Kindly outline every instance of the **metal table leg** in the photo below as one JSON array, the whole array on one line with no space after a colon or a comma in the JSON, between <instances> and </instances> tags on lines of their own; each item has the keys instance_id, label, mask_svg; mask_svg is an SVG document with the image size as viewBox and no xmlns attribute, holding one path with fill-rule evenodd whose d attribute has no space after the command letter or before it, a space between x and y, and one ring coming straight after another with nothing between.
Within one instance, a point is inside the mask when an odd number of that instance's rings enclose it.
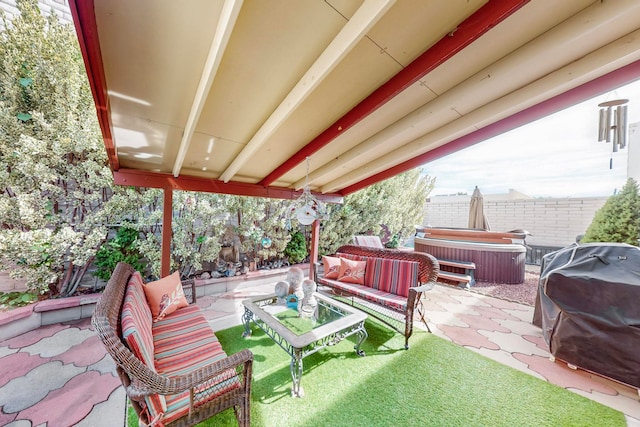
<instances>
[{"instance_id":1,"label":"metal table leg","mask_svg":"<svg viewBox=\"0 0 640 427\"><path fill-rule=\"evenodd\" d=\"M291 393L292 397L304 397L304 391L300 384L303 371L303 358L301 349L294 349L294 353L291 360L290 367L293 382L292 389Z\"/></svg>"},{"instance_id":2,"label":"metal table leg","mask_svg":"<svg viewBox=\"0 0 640 427\"><path fill-rule=\"evenodd\" d=\"M250 327L250 322L253 318L253 313L249 309L245 307L245 310L242 317L242 320L245 330L242 336L246 338L247 337L251 336L252 333Z\"/></svg>"},{"instance_id":3,"label":"metal table leg","mask_svg":"<svg viewBox=\"0 0 640 427\"><path fill-rule=\"evenodd\" d=\"M363 323L362 326L357 332L358 338L358 340L355 347L354 346L357 355L361 357L365 357L365 353L364 351L360 349L361 344L365 341L368 336L368 334L365 328Z\"/></svg>"}]
</instances>

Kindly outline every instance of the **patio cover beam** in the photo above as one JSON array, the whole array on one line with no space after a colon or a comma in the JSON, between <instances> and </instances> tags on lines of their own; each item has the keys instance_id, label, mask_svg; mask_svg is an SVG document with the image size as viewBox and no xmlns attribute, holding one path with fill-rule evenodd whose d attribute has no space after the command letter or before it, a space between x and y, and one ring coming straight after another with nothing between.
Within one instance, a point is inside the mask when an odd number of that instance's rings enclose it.
<instances>
[{"instance_id":1,"label":"patio cover beam","mask_svg":"<svg viewBox=\"0 0 640 427\"><path fill-rule=\"evenodd\" d=\"M529 0L501 0L488 2L465 20L456 28L423 53L406 67L372 93L305 146L262 180L260 185L269 185L335 139L397 95L460 51L529 2Z\"/></svg>"},{"instance_id":2,"label":"patio cover beam","mask_svg":"<svg viewBox=\"0 0 640 427\"><path fill-rule=\"evenodd\" d=\"M611 90L612 87L619 87L640 79L640 60L632 63L572 89L496 122L402 163L371 176L343 189L340 193L345 196L374 184L423 165L429 162L461 150L477 143L504 133L526 124L542 118Z\"/></svg>"},{"instance_id":3,"label":"patio cover beam","mask_svg":"<svg viewBox=\"0 0 640 427\"><path fill-rule=\"evenodd\" d=\"M119 185L152 188L157 188L187 191L207 192L224 194L271 198L291 200L299 197L302 192L283 187L265 187L260 185L240 182L233 182L225 183L221 181L207 178L181 176L177 177L167 174L124 168L113 172L114 184ZM343 196L338 193L329 193L325 194L313 193L315 197L327 203L343 203Z\"/></svg>"},{"instance_id":4,"label":"patio cover beam","mask_svg":"<svg viewBox=\"0 0 640 427\"><path fill-rule=\"evenodd\" d=\"M365 1L295 86L255 134L238 155L221 175L219 179L226 183L230 181L233 177L247 161L268 139L295 110L315 89L366 34L381 17L386 13L396 0L365 0Z\"/></svg>"},{"instance_id":5,"label":"patio cover beam","mask_svg":"<svg viewBox=\"0 0 640 427\"><path fill-rule=\"evenodd\" d=\"M211 87L225 52L227 45L244 0L225 0L221 15L210 47L207 59L202 71L200 80L192 105L182 137L179 149L174 164L172 172L175 178L179 175L194 132L207 99Z\"/></svg>"}]
</instances>

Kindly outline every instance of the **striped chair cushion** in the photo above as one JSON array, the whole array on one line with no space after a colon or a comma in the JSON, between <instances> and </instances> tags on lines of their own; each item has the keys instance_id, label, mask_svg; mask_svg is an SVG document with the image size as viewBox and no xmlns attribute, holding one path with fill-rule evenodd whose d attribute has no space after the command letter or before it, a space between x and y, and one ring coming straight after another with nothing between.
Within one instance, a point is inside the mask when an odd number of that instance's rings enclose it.
<instances>
[{"instance_id":1,"label":"striped chair cushion","mask_svg":"<svg viewBox=\"0 0 640 427\"><path fill-rule=\"evenodd\" d=\"M341 253L336 253L336 257L337 256L340 258L348 259L349 260L362 261L367 259L367 257L358 255Z\"/></svg>"},{"instance_id":2,"label":"striped chair cushion","mask_svg":"<svg viewBox=\"0 0 640 427\"><path fill-rule=\"evenodd\" d=\"M354 244L360 246L372 247L377 248L384 248L384 247L379 236L360 235L358 236L354 236Z\"/></svg>"},{"instance_id":3,"label":"striped chair cushion","mask_svg":"<svg viewBox=\"0 0 640 427\"><path fill-rule=\"evenodd\" d=\"M213 331L197 306L192 305L180 309L154 324L153 332L156 366L159 373L169 376L181 375L226 357L226 355ZM240 383L235 370L230 369L196 390L196 403L199 398L208 400L231 389L240 387ZM163 423L168 423L185 415L189 409L189 391L178 394L166 396L166 412L162 419Z\"/></svg>"},{"instance_id":4,"label":"striped chair cushion","mask_svg":"<svg viewBox=\"0 0 640 427\"><path fill-rule=\"evenodd\" d=\"M334 280L329 280L320 278L317 280L321 283L325 283L330 282L332 287L337 289L346 291L359 297L383 306L389 307L395 310L403 312L406 311L407 305L407 298L391 293L379 290L372 290L372 288L367 286L341 282Z\"/></svg>"},{"instance_id":5,"label":"striped chair cushion","mask_svg":"<svg viewBox=\"0 0 640 427\"><path fill-rule=\"evenodd\" d=\"M154 354L154 341L152 329L152 319L151 312L144 293L142 277L139 272L135 272L129 280L125 294L121 315L122 335L125 342L134 355L153 371L155 371ZM160 395L149 395L145 400L147 407L152 418L159 414L166 412L167 408L164 396Z\"/></svg>"},{"instance_id":6,"label":"striped chair cushion","mask_svg":"<svg viewBox=\"0 0 640 427\"><path fill-rule=\"evenodd\" d=\"M393 259L373 258L368 258L365 272L364 285L379 290L404 297L408 297L410 287L416 286L418 282L418 262Z\"/></svg>"}]
</instances>

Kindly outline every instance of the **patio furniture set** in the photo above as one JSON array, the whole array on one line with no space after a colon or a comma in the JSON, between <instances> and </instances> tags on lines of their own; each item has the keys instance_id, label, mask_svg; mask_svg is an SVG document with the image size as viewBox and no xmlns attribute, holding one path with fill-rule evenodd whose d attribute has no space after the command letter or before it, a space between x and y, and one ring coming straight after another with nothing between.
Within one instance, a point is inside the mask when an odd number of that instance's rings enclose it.
<instances>
[{"instance_id":1,"label":"patio furniture set","mask_svg":"<svg viewBox=\"0 0 640 427\"><path fill-rule=\"evenodd\" d=\"M250 426L250 401L253 354L248 348L228 356L198 307L193 303L196 295L194 282L181 283L176 273L155 282L145 283L139 274L129 264L119 263L96 307L92 322L105 347L116 363L120 378L140 420L149 425L194 425L229 408L233 408L239 425ZM319 276L319 265L314 265L315 280L334 295L316 293L312 309L289 305L274 293L245 300L243 320L246 336L250 335L252 322L291 356L292 397L304 397L301 381L303 369L303 358L353 335L358 336L354 349L359 356L365 356L360 346L368 336L364 325L368 315L372 315L405 336L405 349L413 330L414 311L418 311L420 318L428 328L422 307L422 294L432 288L438 276L438 261L429 254L346 245L340 248L334 257L325 257L324 275ZM337 260L345 267L337 270L338 276L332 279L332 267L326 263Z\"/></svg>"}]
</instances>

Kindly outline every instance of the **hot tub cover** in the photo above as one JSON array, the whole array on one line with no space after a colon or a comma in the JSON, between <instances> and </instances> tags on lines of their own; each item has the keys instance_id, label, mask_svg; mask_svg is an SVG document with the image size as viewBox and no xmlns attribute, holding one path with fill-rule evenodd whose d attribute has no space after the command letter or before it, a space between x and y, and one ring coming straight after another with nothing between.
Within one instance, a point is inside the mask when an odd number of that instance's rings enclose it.
<instances>
[{"instance_id":1,"label":"hot tub cover","mask_svg":"<svg viewBox=\"0 0 640 427\"><path fill-rule=\"evenodd\" d=\"M552 355L566 362L640 389L640 248L626 244L610 243L592 243L571 246L544 256L542 266L534 317L534 322L541 326L544 338Z\"/></svg>"}]
</instances>

